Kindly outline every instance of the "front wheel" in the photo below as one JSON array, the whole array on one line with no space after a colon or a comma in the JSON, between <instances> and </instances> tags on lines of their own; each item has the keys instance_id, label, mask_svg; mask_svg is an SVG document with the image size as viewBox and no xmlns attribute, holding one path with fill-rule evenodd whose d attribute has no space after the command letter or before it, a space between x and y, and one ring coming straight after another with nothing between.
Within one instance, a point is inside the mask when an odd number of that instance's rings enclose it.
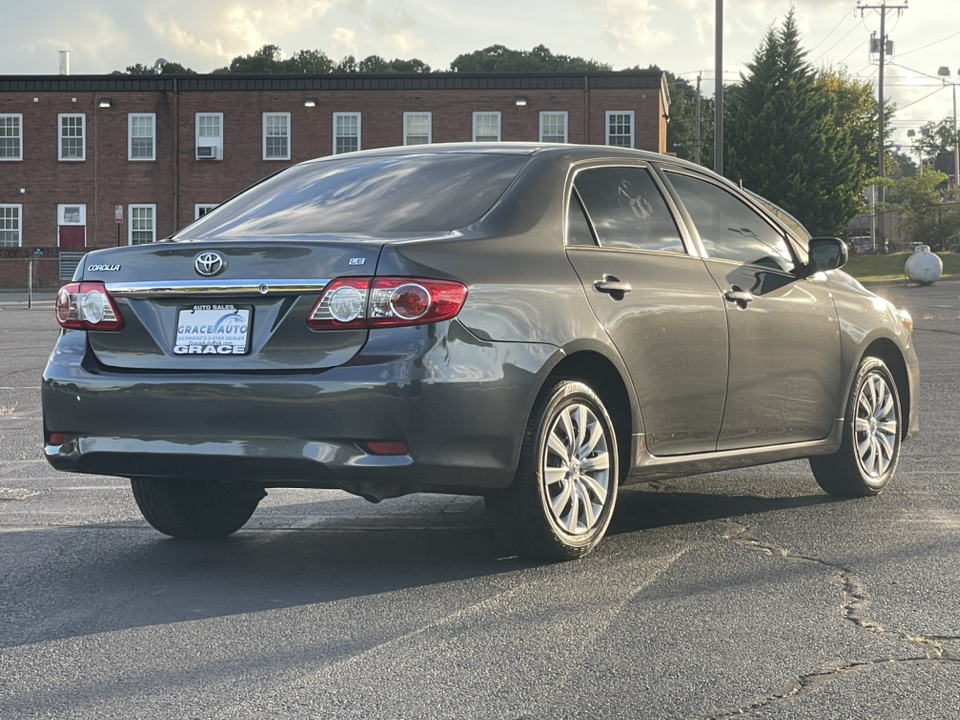
<instances>
[{"instance_id":1,"label":"front wheel","mask_svg":"<svg viewBox=\"0 0 960 720\"><path fill-rule=\"evenodd\" d=\"M512 487L486 496L487 506L496 527L518 554L529 558L547 560L567 560L582 557L598 544L606 532L616 503L619 476L617 442L613 424L602 401L590 387L580 381L562 380L544 390L535 404L525 432L517 474Z\"/></svg>"},{"instance_id":2,"label":"front wheel","mask_svg":"<svg viewBox=\"0 0 960 720\"><path fill-rule=\"evenodd\" d=\"M811 457L809 461L816 480L824 491L837 497L860 497L877 495L889 484L893 477L899 462L902 432L901 406L895 381L885 363L877 357L866 357L861 363L852 388L846 411L841 448L833 455Z\"/></svg>"},{"instance_id":3,"label":"front wheel","mask_svg":"<svg viewBox=\"0 0 960 720\"><path fill-rule=\"evenodd\" d=\"M130 479L133 495L143 516L156 530L173 537L187 539L216 539L225 537L239 530L249 519L265 494L264 490L256 485L241 483L225 483L211 480L135 477Z\"/></svg>"}]
</instances>

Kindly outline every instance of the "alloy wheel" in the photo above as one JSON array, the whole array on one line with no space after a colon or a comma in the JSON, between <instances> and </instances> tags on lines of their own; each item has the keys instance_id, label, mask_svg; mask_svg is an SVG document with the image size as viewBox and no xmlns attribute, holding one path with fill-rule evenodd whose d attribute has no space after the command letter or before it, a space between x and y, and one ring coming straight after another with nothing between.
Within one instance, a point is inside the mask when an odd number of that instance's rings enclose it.
<instances>
[{"instance_id":1,"label":"alloy wheel","mask_svg":"<svg viewBox=\"0 0 960 720\"><path fill-rule=\"evenodd\" d=\"M892 390L883 376L877 372L867 377L861 386L857 400L854 427L855 440L859 465L866 476L871 479L877 479L884 475L894 462L899 430L899 421L895 399Z\"/></svg>"},{"instance_id":2,"label":"alloy wheel","mask_svg":"<svg viewBox=\"0 0 960 720\"><path fill-rule=\"evenodd\" d=\"M609 449L604 425L590 407L580 402L563 407L556 416L549 430L542 457L542 489L551 518L557 528L570 535L579 536L590 532L601 522L610 489L611 478Z\"/></svg>"}]
</instances>

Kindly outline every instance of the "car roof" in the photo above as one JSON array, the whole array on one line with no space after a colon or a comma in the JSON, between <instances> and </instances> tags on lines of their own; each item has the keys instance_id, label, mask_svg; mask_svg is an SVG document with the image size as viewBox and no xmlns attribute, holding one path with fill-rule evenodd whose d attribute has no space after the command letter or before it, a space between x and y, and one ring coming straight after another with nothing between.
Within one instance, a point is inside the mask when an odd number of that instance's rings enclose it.
<instances>
[{"instance_id":1,"label":"car roof","mask_svg":"<svg viewBox=\"0 0 960 720\"><path fill-rule=\"evenodd\" d=\"M655 161L664 161L702 171L707 168L674 157L653 152L612 146L552 143L514 142L464 142L460 143L439 143L422 145L387 147L322 157L307 161L302 164L308 164L333 161L350 157L377 157L413 155L418 156L448 154L500 154L565 157L574 161L622 157L636 160Z\"/></svg>"}]
</instances>

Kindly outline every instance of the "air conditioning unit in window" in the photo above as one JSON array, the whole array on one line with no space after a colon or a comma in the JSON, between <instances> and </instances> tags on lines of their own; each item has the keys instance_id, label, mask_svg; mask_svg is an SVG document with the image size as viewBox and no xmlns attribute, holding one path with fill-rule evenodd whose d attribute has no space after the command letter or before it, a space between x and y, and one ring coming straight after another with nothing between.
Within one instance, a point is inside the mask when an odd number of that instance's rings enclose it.
<instances>
[{"instance_id":1,"label":"air conditioning unit in window","mask_svg":"<svg viewBox=\"0 0 960 720\"><path fill-rule=\"evenodd\" d=\"M196 149L196 159L222 159L222 139L218 137L199 137Z\"/></svg>"}]
</instances>

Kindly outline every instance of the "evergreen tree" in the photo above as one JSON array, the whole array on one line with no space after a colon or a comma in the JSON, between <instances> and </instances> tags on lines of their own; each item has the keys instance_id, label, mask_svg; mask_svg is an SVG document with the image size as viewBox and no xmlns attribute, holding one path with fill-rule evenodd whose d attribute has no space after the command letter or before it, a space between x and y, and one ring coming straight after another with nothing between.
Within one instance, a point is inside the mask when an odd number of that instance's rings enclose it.
<instances>
[{"instance_id":1,"label":"evergreen tree","mask_svg":"<svg viewBox=\"0 0 960 720\"><path fill-rule=\"evenodd\" d=\"M839 235L859 209L861 193L868 173L851 131L838 107L840 97L826 88L805 58L794 13L791 8L780 30L771 27L748 67L749 73L729 96L725 126L726 174L782 207L802 221L814 235Z\"/></svg>"}]
</instances>

